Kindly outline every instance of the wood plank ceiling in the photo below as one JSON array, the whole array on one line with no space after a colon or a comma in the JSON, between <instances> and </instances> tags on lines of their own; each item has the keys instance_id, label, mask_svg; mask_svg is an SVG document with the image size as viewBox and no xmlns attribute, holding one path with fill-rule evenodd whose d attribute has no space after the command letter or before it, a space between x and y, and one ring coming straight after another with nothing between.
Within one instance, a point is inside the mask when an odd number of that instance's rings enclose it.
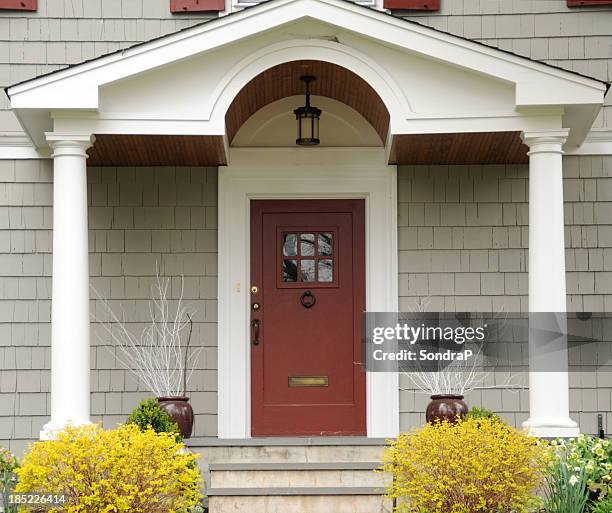
<instances>
[{"instance_id":1,"label":"wood plank ceiling","mask_svg":"<svg viewBox=\"0 0 612 513\"><path fill-rule=\"evenodd\" d=\"M226 115L226 128L229 142L232 141L238 130L249 117L264 106L285 97L304 94L304 84L299 78L303 75L313 75L316 79L310 87L312 95L325 96L342 102L360 113L375 129L383 142L386 141L390 117L385 105L374 89L358 75L337 65L321 61L301 60L281 64L264 71L250 81L235 98L230 106Z\"/></svg>"},{"instance_id":2,"label":"wood plank ceiling","mask_svg":"<svg viewBox=\"0 0 612 513\"><path fill-rule=\"evenodd\" d=\"M127 134L97 134L95 143L89 152L88 164L94 166L210 166L223 165L227 163L222 136L135 135Z\"/></svg>"},{"instance_id":3,"label":"wood plank ceiling","mask_svg":"<svg viewBox=\"0 0 612 513\"><path fill-rule=\"evenodd\" d=\"M523 145L520 136L520 132L479 132L475 133L417 134L394 135L389 160L390 164L422 165L453 164L519 164L528 162L527 147Z\"/></svg>"},{"instance_id":4,"label":"wood plank ceiling","mask_svg":"<svg viewBox=\"0 0 612 513\"><path fill-rule=\"evenodd\" d=\"M238 94L230 106L226 115L226 134L230 143L244 122L258 110L270 103L286 97L304 94L304 83L298 78L302 75L313 75L317 79L311 86L312 94L329 97L342 102L359 112L376 130L382 141L386 141L390 122L390 116L383 102L374 89L356 74L342 67L322 61L303 60L285 63L266 70L251 80ZM389 164L425 165L446 164L497 164L524 163L528 161L527 148L521 143L519 132L490 132L486 133L407 134L394 136L391 149ZM89 164L99 166L207 166L226 165L227 159L223 138L219 136L207 136L119 135L97 134L95 144L90 151Z\"/></svg>"}]
</instances>

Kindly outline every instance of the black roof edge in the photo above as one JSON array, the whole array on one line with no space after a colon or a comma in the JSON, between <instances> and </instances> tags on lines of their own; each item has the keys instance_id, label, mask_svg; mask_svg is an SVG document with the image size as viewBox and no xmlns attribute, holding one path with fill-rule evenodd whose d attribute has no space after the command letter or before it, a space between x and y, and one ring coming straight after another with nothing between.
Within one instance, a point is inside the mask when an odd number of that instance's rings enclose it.
<instances>
[{"instance_id":1,"label":"black roof edge","mask_svg":"<svg viewBox=\"0 0 612 513\"><path fill-rule=\"evenodd\" d=\"M361 5L351 0L340 0L340 1L371 11L391 17L396 20L411 24L449 36L453 37L510 55L516 57L540 64L555 69L604 84L606 86L605 95L610 89L612 82L608 82L594 77L539 60L528 57L475 40L433 27L424 24L416 21L407 19L387 11L380 11L370 6ZM171 36L182 33L218 20L227 18L248 10L255 9L264 3L269 4L277 0L264 0L261 3L246 7L241 10L230 13L222 17L217 16L167 34L164 34L154 38L131 45L125 48L121 49L73 64L68 65L58 70L51 71L4 87L4 91L9 99L8 89L70 69L114 55L119 54L155 41L158 41Z\"/></svg>"}]
</instances>

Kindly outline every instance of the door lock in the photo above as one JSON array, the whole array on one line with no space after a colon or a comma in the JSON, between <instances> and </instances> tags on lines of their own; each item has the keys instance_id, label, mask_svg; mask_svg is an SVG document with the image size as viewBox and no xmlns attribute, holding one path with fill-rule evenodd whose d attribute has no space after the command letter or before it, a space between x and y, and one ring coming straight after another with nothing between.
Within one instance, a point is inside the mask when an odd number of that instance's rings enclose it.
<instances>
[{"instance_id":1,"label":"door lock","mask_svg":"<svg viewBox=\"0 0 612 513\"><path fill-rule=\"evenodd\" d=\"M251 293L253 294L257 294L259 290L257 286L252 286L251 289Z\"/></svg>"},{"instance_id":2,"label":"door lock","mask_svg":"<svg viewBox=\"0 0 612 513\"><path fill-rule=\"evenodd\" d=\"M253 303L252 306L252 310L256 311L260 310L261 307L259 303Z\"/></svg>"}]
</instances>

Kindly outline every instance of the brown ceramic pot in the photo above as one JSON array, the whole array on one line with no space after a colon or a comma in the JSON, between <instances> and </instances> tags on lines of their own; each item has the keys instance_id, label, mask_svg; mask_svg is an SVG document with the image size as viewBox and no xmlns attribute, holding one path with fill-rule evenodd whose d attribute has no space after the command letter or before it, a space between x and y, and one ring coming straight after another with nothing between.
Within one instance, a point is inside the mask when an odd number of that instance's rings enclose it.
<instances>
[{"instance_id":1,"label":"brown ceramic pot","mask_svg":"<svg viewBox=\"0 0 612 513\"><path fill-rule=\"evenodd\" d=\"M173 396L175 397L157 397L158 401L161 408L168 413L172 420L178 424L180 432L183 438L186 439L190 438L192 433L194 422L194 416L192 406L188 403L189 399L188 397Z\"/></svg>"},{"instance_id":2,"label":"brown ceramic pot","mask_svg":"<svg viewBox=\"0 0 612 513\"><path fill-rule=\"evenodd\" d=\"M446 420L450 422L456 422L459 418L463 418L468 412L468 406L463 400L464 396L447 394L448 395L432 395L431 400L426 410L426 421L429 423L433 423L436 421L442 421Z\"/></svg>"}]
</instances>

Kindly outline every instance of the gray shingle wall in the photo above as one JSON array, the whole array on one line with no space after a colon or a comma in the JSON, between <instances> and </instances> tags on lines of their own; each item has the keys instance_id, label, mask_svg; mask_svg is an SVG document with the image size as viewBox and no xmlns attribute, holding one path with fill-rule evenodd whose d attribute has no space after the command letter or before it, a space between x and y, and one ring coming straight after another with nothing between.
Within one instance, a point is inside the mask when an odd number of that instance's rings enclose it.
<instances>
[{"instance_id":1,"label":"gray shingle wall","mask_svg":"<svg viewBox=\"0 0 612 513\"><path fill-rule=\"evenodd\" d=\"M1 443L21 453L26 440L36 437L46 419L49 407L50 323L50 300L52 201L52 177L49 162L41 161L0 161L0 439L6 441Z\"/></svg>"},{"instance_id":2,"label":"gray shingle wall","mask_svg":"<svg viewBox=\"0 0 612 513\"><path fill-rule=\"evenodd\" d=\"M189 396L196 415L194 436L215 436L217 429L217 369L216 333L217 307L217 168L151 168L88 168L90 217L90 273L94 296L106 299L115 313L124 309L131 333L140 334L150 320L149 301L157 267L162 276L171 278L170 299L177 300L181 292L181 276L184 276L184 302L193 313L192 346L202 349L188 388ZM118 361L109 334L98 324L92 325L92 416L108 427L123 420L141 399L152 395ZM108 311L101 300L92 300L92 314L96 320L106 320Z\"/></svg>"},{"instance_id":3,"label":"gray shingle wall","mask_svg":"<svg viewBox=\"0 0 612 513\"><path fill-rule=\"evenodd\" d=\"M523 166L403 166L399 170L399 278L400 310L414 310L422 300L428 301L428 309L435 311L525 311L527 307L528 279L528 167ZM573 311L612 311L612 157L564 157L564 169L568 310ZM611 404L612 378L610 372L571 374L570 409L584 432L596 433L596 413L604 413L608 433L612 428L612 411ZM497 389L476 391L467 396L468 404L488 407L509 421L518 425L528 417L528 392ZM402 377L400 400L402 429L422 423L428 397L414 392L408 379ZM494 375L486 385L502 386L508 384L508 376ZM514 384L527 384L526 376L517 375L510 381Z\"/></svg>"},{"instance_id":4,"label":"gray shingle wall","mask_svg":"<svg viewBox=\"0 0 612 513\"><path fill-rule=\"evenodd\" d=\"M400 310L409 311L425 307L431 311L521 311L527 309L528 187L528 166L401 166L398 171L399 279ZM519 423L527 418L528 394L524 391L486 390L473 392L466 398L470 405L484 405L498 412L511 423ZM429 397L416 391L406 376L402 376L400 397L401 427L405 429L422 424ZM496 386L505 384L503 376L493 375Z\"/></svg>"},{"instance_id":5,"label":"gray shingle wall","mask_svg":"<svg viewBox=\"0 0 612 513\"><path fill-rule=\"evenodd\" d=\"M564 184L566 235L566 252L568 307L569 311L599 311L612 312L612 157L565 157L564 162ZM571 373L570 378L570 406L583 431L593 433L597 431L596 416L598 412L603 413L606 433L612 432L612 374L609 369L604 372Z\"/></svg>"},{"instance_id":6,"label":"gray shingle wall","mask_svg":"<svg viewBox=\"0 0 612 513\"><path fill-rule=\"evenodd\" d=\"M148 319L148 299L157 264L162 275L172 277L171 298L177 299L180 293L180 276L185 275L185 300L195 313L192 346L203 348L188 389L196 415L195 436L215 436L217 403L216 342L217 252L217 168L89 168L90 260L91 286L117 310L124 307L131 330L139 334ZM0 444L21 452L28 441L37 437L49 414L50 316L52 197L51 161L0 161ZM110 340L95 323L92 327L92 418L108 426L124 420L140 399L151 395L118 362L109 348ZM100 301L92 300L92 315L105 320L105 311Z\"/></svg>"}]
</instances>

